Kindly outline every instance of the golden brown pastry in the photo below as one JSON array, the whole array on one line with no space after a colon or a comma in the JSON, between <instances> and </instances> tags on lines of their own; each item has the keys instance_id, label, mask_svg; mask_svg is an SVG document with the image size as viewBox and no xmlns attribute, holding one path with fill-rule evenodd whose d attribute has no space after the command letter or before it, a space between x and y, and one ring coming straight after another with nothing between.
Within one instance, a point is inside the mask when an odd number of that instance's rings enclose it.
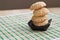
<instances>
[{"instance_id":1,"label":"golden brown pastry","mask_svg":"<svg viewBox=\"0 0 60 40\"><path fill-rule=\"evenodd\" d=\"M47 16L39 17L37 17L33 16L32 19L33 22L40 22L40 23L45 21L46 19L47 21Z\"/></svg>"},{"instance_id":2,"label":"golden brown pastry","mask_svg":"<svg viewBox=\"0 0 60 40\"><path fill-rule=\"evenodd\" d=\"M46 6L45 2L41 1L42 2L37 2L31 5L30 9L32 10L36 10Z\"/></svg>"},{"instance_id":3,"label":"golden brown pastry","mask_svg":"<svg viewBox=\"0 0 60 40\"><path fill-rule=\"evenodd\" d=\"M38 10L34 10L33 14L35 15L33 16L40 16L41 17L47 15L49 12L50 11L46 8L42 8Z\"/></svg>"},{"instance_id":4,"label":"golden brown pastry","mask_svg":"<svg viewBox=\"0 0 60 40\"><path fill-rule=\"evenodd\" d=\"M48 20L43 21L45 22L39 23L34 22L33 21L34 25L39 26L43 26L47 24L48 22Z\"/></svg>"}]
</instances>

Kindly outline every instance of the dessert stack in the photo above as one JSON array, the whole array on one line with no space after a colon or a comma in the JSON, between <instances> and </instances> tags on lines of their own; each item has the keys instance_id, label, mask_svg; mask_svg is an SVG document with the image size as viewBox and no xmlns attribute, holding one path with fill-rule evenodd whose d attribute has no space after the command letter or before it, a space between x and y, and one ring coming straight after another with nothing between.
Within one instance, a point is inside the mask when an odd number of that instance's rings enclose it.
<instances>
[{"instance_id":1,"label":"dessert stack","mask_svg":"<svg viewBox=\"0 0 60 40\"><path fill-rule=\"evenodd\" d=\"M31 21L28 23L30 27L34 30L36 29L37 30L44 31L49 27L51 20L49 20L47 19L47 15L49 12L49 11L46 7L45 8L46 4L45 2L37 2L33 4L32 4L30 8L32 11L33 9L33 15Z\"/></svg>"}]
</instances>

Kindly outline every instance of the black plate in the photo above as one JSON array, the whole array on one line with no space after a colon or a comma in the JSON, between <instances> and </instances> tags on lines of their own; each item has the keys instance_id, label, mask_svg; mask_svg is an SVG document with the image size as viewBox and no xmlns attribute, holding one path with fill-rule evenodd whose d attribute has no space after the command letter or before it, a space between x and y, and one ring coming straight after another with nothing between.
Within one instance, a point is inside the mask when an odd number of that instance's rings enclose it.
<instances>
[{"instance_id":1,"label":"black plate","mask_svg":"<svg viewBox=\"0 0 60 40\"><path fill-rule=\"evenodd\" d=\"M43 26L39 26L39 27L34 25L31 19L28 23L28 25L32 28L30 29L35 30L46 31L47 30L51 23L52 19L50 19L49 21L48 19L48 24L47 24Z\"/></svg>"}]
</instances>

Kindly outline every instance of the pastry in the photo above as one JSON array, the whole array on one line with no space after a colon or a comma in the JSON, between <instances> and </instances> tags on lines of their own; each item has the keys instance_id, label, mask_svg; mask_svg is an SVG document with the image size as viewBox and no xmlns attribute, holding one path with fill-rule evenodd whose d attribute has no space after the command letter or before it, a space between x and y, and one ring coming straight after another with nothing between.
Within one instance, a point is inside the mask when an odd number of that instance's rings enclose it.
<instances>
[{"instance_id":1,"label":"pastry","mask_svg":"<svg viewBox=\"0 0 60 40\"><path fill-rule=\"evenodd\" d=\"M47 20L47 16L46 15L42 17L37 17L33 16L32 19L33 22L38 22L36 23L40 22L40 23L46 20Z\"/></svg>"},{"instance_id":2,"label":"pastry","mask_svg":"<svg viewBox=\"0 0 60 40\"><path fill-rule=\"evenodd\" d=\"M33 16L40 16L41 17L47 15L49 12L50 11L46 8L42 8L38 10L34 10L33 14L35 15Z\"/></svg>"},{"instance_id":3,"label":"pastry","mask_svg":"<svg viewBox=\"0 0 60 40\"><path fill-rule=\"evenodd\" d=\"M45 2L40 1L42 2L37 2L31 5L30 9L32 10L36 10L46 6Z\"/></svg>"},{"instance_id":4,"label":"pastry","mask_svg":"<svg viewBox=\"0 0 60 40\"><path fill-rule=\"evenodd\" d=\"M48 24L48 20L43 21L45 22L39 23L33 22L33 24L40 27L40 26L44 26L44 25Z\"/></svg>"}]
</instances>

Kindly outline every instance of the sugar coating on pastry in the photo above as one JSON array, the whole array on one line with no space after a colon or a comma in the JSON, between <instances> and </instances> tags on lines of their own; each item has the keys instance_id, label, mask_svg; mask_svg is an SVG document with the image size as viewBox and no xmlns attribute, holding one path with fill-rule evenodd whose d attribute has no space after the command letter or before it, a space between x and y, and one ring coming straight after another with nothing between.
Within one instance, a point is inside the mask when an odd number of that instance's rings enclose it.
<instances>
[{"instance_id":1,"label":"sugar coating on pastry","mask_svg":"<svg viewBox=\"0 0 60 40\"><path fill-rule=\"evenodd\" d=\"M40 23L45 21L46 19L47 21L47 16L46 15L42 17L37 17L33 16L32 19L33 22L40 22Z\"/></svg>"},{"instance_id":2,"label":"sugar coating on pastry","mask_svg":"<svg viewBox=\"0 0 60 40\"><path fill-rule=\"evenodd\" d=\"M33 10L39 9L46 6L46 3L42 1L41 2L37 2L31 5L30 9Z\"/></svg>"},{"instance_id":3,"label":"sugar coating on pastry","mask_svg":"<svg viewBox=\"0 0 60 40\"><path fill-rule=\"evenodd\" d=\"M48 22L48 20L43 21L45 22L39 23L33 22L34 25L39 26L43 26L47 24Z\"/></svg>"},{"instance_id":4,"label":"sugar coating on pastry","mask_svg":"<svg viewBox=\"0 0 60 40\"><path fill-rule=\"evenodd\" d=\"M38 10L34 10L33 12L34 16L42 16L40 17L47 15L49 12L50 11L46 8L42 8Z\"/></svg>"}]
</instances>

